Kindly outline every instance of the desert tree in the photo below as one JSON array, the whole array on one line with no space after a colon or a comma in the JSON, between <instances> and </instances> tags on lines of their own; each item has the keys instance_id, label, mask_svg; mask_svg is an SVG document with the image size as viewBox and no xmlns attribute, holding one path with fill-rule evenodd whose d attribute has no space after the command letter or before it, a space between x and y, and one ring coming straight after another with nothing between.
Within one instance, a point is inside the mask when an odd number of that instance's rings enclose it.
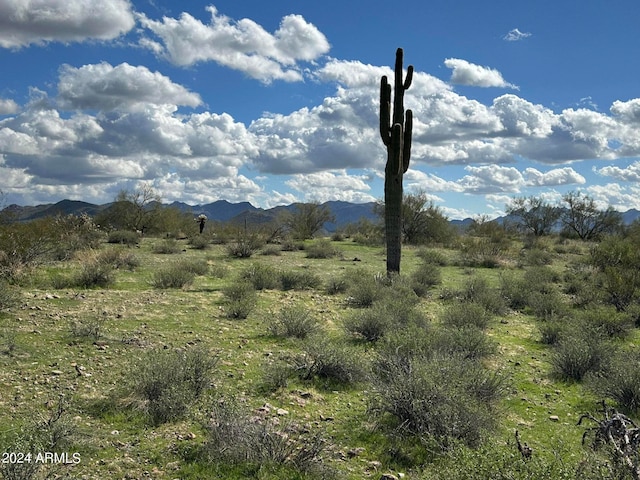
<instances>
[{"instance_id":1,"label":"desert tree","mask_svg":"<svg viewBox=\"0 0 640 480\"><path fill-rule=\"evenodd\" d=\"M153 228L157 219L159 211L162 207L161 202L161 198L149 184L143 184L140 189L131 191L124 189L118 193L112 205L97 216L96 221L103 227L107 226L115 229L124 230L135 230L143 233L147 230Z\"/></svg>"},{"instance_id":2,"label":"desert tree","mask_svg":"<svg viewBox=\"0 0 640 480\"><path fill-rule=\"evenodd\" d=\"M563 196L562 200L566 208L562 210L561 220L564 226L565 233L578 236L582 240L595 240L599 238L604 234L617 232L621 227L622 223L621 215L610 207L604 210L598 208L594 199L588 195L584 195L579 192L569 192Z\"/></svg>"},{"instance_id":3,"label":"desert tree","mask_svg":"<svg viewBox=\"0 0 640 480\"><path fill-rule=\"evenodd\" d=\"M541 236L550 234L552 230L559 220L561 215L561 211L558 207L546 202L543 198L532 196L530 197L515 197L506 209L506 213L514 218L517 225L520 230L535 236Z\"/></svg>"},{"instance_id":4,"label":"desert tree","mask_svg":"<svg viewBox=\"0 0 640 480\"><path fill-rule=\"evenodd\" d=\"M322 229L325 223L335 221L335 218L327 205L321 205L315 201L310 203L300 203L295 205L295 209L288 217L287 224L293 237L298 240L303 240L311 238Z\"/></svg>"}]
</instances>

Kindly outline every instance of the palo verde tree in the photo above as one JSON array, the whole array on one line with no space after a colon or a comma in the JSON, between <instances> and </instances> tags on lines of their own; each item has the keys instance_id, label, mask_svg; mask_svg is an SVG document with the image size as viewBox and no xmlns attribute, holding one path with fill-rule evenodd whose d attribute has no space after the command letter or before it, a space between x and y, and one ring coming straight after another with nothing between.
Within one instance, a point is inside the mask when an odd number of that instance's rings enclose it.
<instances>
[{"instance_id":1,"label":"palo verde tree","mask_svg":"<svg viewBox=\"0 0 640 480\"><path fill-rule=\"evenodd\" d=\"M404 93L411 85L413 73L413 66L409 64L406 76L403 81L403 50L399 47L396 52L393 109L393 114L391 108L391 86L388 82L387 76L382 76L380 90L380 134L387 151L387 158L385 172L384 200L385 204L385 231L387 255L387 275L400 272L402 230L403 176L408 169L410 158L413 118L411 110L404 111Z\"/></svg>"}]
</instances>

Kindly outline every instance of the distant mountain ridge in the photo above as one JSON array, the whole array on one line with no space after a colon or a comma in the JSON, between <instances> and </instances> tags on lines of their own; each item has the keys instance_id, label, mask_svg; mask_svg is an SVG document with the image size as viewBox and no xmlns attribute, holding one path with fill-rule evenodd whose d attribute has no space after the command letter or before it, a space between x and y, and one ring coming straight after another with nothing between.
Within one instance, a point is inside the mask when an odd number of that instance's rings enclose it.
<instances>
[{"instance_id":1,"label":"distant mountain ridge","mask_svg":"<svg viewBox=\"0 0 640 480\"><path fill-rule=\"evenodd\" d=\"M231 203L225 200L219 200L212 203L201 205L191 205L181 202L173 202L164 206L174 207L182 211L191 213L195 216L205 214L209 220L221 222L239 222L253 224L266 223L276 219L280 212L296 210L296 204L275 207L268 209L257 208L248 202ZM2 210L11 214L12 218L17 221L29 221L50 216L74 214L79 215L83 213L93 217L113 204L112 203L97 205L85 202L65 199L54 204L46 204L34 206L27 206L11 205ZM331 201L321 204L328 207L330 211L335 217L335 222L326 223L324 227L329 233L349 223L356 222L362 218L373 220L377 218L373 210L375 203L371 202L362 204L338 201Z\"/></svg>"},{"instance_id":2,"label":"distant mountain ridge","mask_svg":"<svg viewBox=\"0 0 640 480\"><path fill-rule=\"evenodd\" d=\"M297 203L265 209L259 208L248 202L231 203L225 200L219 200L208 204L200 205L191 205L181 202L173 202L164 206L179 208L179 210L192 213L196 216L203 213L211 220L221 222L235 222L253 224L267 223L275 219L283 211L295 211ZM112 203L97 205L81 201L65 199L54 204L46 204L34 206L27 206L11 205L2 210L8 212L16 221L28 221L49 216L73 214L77 215L84 214L94 216L112 205ZM332 232L339 228L364 218L373 221L378 218L374 211L375 202L371 202L360 204L341 201L329 201L321 204L328 207L330 211L335 217L335 222L328 222L324 227L328 232ZM627 225L640 218L640 211L636 209L631 209L625 212L621 212L623 223ZM454 219L449 222L459 228L467 228L473 221L470 217L462 220ZM494 220L501 224L509 217L499 217Z\"/></svg>"}]
</instances>

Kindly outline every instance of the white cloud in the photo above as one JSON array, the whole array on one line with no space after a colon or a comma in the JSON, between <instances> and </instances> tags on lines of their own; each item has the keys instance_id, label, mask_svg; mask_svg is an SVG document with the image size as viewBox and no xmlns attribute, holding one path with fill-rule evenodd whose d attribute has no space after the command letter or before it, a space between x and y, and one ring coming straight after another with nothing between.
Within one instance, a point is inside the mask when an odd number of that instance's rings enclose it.
<instances>
[{"instance_id":1,"label":"white cloud","mask_svg":"<svg viewBox=\"0 0 640 480\"><path fill-rule=\"evenodd\" d=\"M503 40L512 42L515 41L520 41L524 39L532 36L532 34L527 32L521 32L518 28L514 28L502 37L504 39Z\"/></svg>"},{"instance_id":2,"label":"white cloud","mask_svg":"<svg viewBox=\"0 0 640 480\"><path fill-rule=\"evenodd\" d=\"M611 177L621 181L630 182L640 182L640 161L637 161L632 164L624 168L613 165L594 170L600 175L610 177Z\"/></svg>"},{"instance_id":3,"label":"white cloud","mask_svg":"<svg viewBox=\"0 0 640 480\"><path fill-rule=\"evenodd\" d=\"M142 103L147 104L160 104L183 105L194 107L202 103L200 96L173 82L167 77L157 72L152 72L142 65L136 67L123 63L114 67L108 63L104 62L99 64L85 65L78 69L64 64L61 68L58 86L59 103L63 108L72 109L86 109L109 110L122 108L130 109Z\"/></svg>"},{"instance_id":4,"label":"white cloud","mask_svg":"<svg viewBox=\"0 0 640 480\"><path fill-rule=\"evenodd\" d=\"M338 200L359 203L371 202L377 200L369 192L371 187L366 183L367 175L360 175L348 174L345 170L340 171L326 171L308 174L308 175L297 174L285 182L289 186L295 190L302 193L305 201L317 201L321 203L331 200Z\"/></svg>"},{"instance_id":5,"label":"white cloud","mask_svg":"<svg viewBox=\"0 0 640 480\"><path fill-rule=\"evenodd\" d=\"M628 187L624 187L616 183L610 183L605 185L592 185L586 188L586 193L595 200L599 208L608 208L609 206L618 211L623 212L631 208L640 209L640 187L633 185Z\"/></svg>"},{"instance_id":6,"label":"white cloud","mask_svg":"<svg viewBox=\"0 0 640 480\"><path fill-rule=\"evenodd\" d=\"M482 166L468 166L464 169L471 173L458 181L467 193L479 194L502 193L506 192L513 193L517 193L524 184L524 179L521 173L515 167L506 167L495 165L486 165Z\"/></svg>"},{"instance_id":7,"label":"white cloud","mask_svg":"<svg viewBox=\"0 0 640 480\"><path fill-rule=\"evenodd\" d=\"M487 87L500 87L505 88L518 89L518 87L510 83L506 82L499 71L483 66L473 64L465 60L453 58L449 58L444 61L444 65L452 70L451 83L468 86Z\"/></svg>"},{"instance_id":8,"label":"white cloud","mask_svg":"<svg viewBox=\"0 0 640 480\"><path fill-rule=\"evenodd\" d=\"M0 47L9 48L18 48L33 44L42 44L55 41L62 42L80 42L88 39L111 40L131 30L135 24L131 3L127 0L104 0L96 1L74 0L0 0Z\"/></svg>"},{"instance_id":9,"label":"white cloud","mask_svg":"<svg viewBox=\"0 0 640 480\"><path fill-rule=\"evenodd\" d=\"M159 38L160 42L144 37L139 44L159 54L160 53L175 65L187 66L206 61L214 61L220 64L243 72L250 77L268 83L274 80L300 81L303 77L296 65L300 61L312 61L329 51L330 46L325 36L312 24L307 22L300 15L288 15L283 18L277 31L272 34L252 20L244 18L233 22L229 17L219 14L214 5L206 7L211 15L211 22L207 25L184 11L178 19L165 17L160 21L150 19L142 14L138 15L140 23Z\"/></svg>"},{"instance_id":10,"label":"white cloud","mask_svg":"<svg viewBox=\"0 0 640 480\"><path fill-rule=\"evenodd\" d=\"M11 99L6 99L0 98L0 115L14 114L18 112L20 108L16 102Z\"/></svg>"},{"instance_id":11,"label":"white cloud","mask_svg":"<svg viewBox=\"0 0 640 480\"><path fill-rule=\"evenodd\" d=\"M465 189L461 185L453 181L443 179L433 174L413 169L409 169L404 176L405 184L408 189L417 190L415 191L423 190L426 192L461 192Z\"/></svg>"},{"instance_id":12,"label":"white cloud","mask_svg":"<svg viewBox=\"0 0 640 480\"><path fill-rule=\"evenodd\" d=\"M586 180L583 176L570 167L559 168L550 170L544 173L534 168L530 167L524 170L523 175L528 186L553 186L573 184L585 184Z\"/></svg>"}]
</instances>

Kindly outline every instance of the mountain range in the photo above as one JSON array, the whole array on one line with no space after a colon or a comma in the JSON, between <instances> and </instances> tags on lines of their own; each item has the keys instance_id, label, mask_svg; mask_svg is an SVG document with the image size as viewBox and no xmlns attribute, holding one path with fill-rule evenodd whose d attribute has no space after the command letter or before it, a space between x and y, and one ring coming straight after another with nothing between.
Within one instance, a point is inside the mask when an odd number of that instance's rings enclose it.
<instances>
[{"instance_id":1,"label":"mountain range","mask_svg":"<svg viewBox=\"0 0 640 480\"><path fill-rule=\"evenodd\" d=\"M212 203L201 205L191 205L180 202L174 202L164 206L175 207L182 211L192 213L196 216L203 213L211 220L221 222L246 222L250 224L266 223L275 219L283 211L294 211L297 207L297 203L265 209L259 208L248 202L231 203L225 200L219 200ZM54 204L45 204L34 206L27 206L11 205L2 210L3 213L9 213L14 221L27 221L49 216L73 214L85 214L93 216L110 207L111 203L98 205L76 200L65 199ZM341 201L329 201L320 205L326 206L335 218L335 222L326 223L324 227L327 232L332 232L339 228L362 219L375 221L379 218L374 212L375 202L359 204ZM622 213L623 224L627 225L640 218L640 212L634 208ZM451 224L459 228L464 228L474 221L470 218L462 220L451 220ZM506 217L498 217L495 221L502 223Z\"/></svg>"}]
</instances>

